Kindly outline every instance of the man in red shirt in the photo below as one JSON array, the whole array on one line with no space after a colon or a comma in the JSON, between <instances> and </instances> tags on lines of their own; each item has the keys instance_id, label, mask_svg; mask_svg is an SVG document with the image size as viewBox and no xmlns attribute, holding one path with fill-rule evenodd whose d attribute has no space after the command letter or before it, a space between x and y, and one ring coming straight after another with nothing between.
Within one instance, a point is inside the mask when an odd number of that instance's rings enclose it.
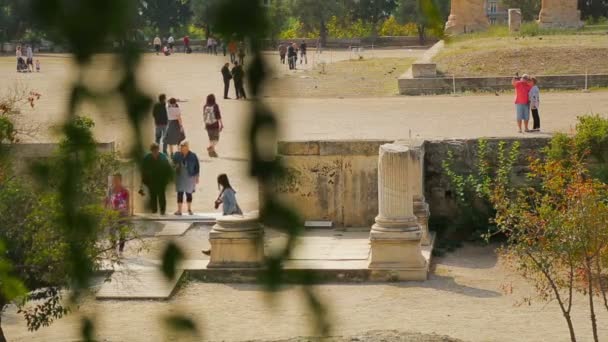
<instances>
[{"instance_id":1,"label":"man in red shirt","mask_svg":"<svg viewBox=\"0 0 608 342\"><path fill-rule=\"evenodd\" d=\"M519 132L522 133L522 121L524 122L525 132L529 132L528 126L530 113L529 104L529 93L532 86L529 76L525 74L520 78L513 78L512 84L515 89L516 93L515 101L516 109L516 116Z\"/></svg>"},{"instance_id":2,"label":"man in red shirt","mask_svg":"<svg viewBox=\"0 0 608 342\"><path fill-rule=\"evenodd\" d=\"M189 36L185 36L183 39L184 46L184 50L187 54L191 52L190 47L190 40Z\"/></svg>"}]
</instances>

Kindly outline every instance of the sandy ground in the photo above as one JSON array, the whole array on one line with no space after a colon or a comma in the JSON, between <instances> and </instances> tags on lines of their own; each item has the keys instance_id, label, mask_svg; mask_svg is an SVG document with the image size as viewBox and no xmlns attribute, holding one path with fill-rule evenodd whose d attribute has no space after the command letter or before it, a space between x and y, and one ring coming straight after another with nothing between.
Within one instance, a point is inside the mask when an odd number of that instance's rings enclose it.
<instances>
[{"instance_id":1,"label":"sandy ground","mask_svg":"<svg viewBox=\"0 0 608 342\"><path fill-rule=\"evenodd\" d=\"M427 282L375 284L330 284L315 287L317 292L328 306L333 325L332 336L352 336L375 330L389 330L444 335L470 342L507 341L559 342L568 340L566 326L556 304L515 305L532 289L497 262L493 246L468 246L435 260L434 271ZM83 312L96 315L100 341L189 341L184 337L172 339L163 335L163 326L158 319L172 313L184 313L198 323L203 336L192 340L231 341L256 340L275 340L312 335L309 323L311 316L304 302L298 287L286 287L276 293L274 306L269 306L268 298L258 285L214 284L187 282L169 302L140 301L86 301L81 307ZM33 334L26 331L22 318L12 308L3 316L3 325L10 341L75 341L78 335L78 315L71 315ZM582 342L591 340L586 304L582 296L575 302L574 321ZM599 324L601 337L608 337L608 324ZM608 315L605 310L599 310L599 322L606 322ZM513 286L513 293L506 296L501 289L506 285ZM415 339L403 341L420 341Z\"/></svg>"},{"instance_id":2,"label":"sandy ground","mask_svg":"<svg viewBox=\"0 0 608 342\"><path fill-rule=\"evenodd\" d=\"M469 246L436 261L436 269L428 282L413 283L318 286L317 290L330 306L336 336L352 336L374 330L397 330L405 332L435 333L469 341L563 341L567 332L555 304L518 307L513 305L530 289L520 280L509 279L508 272L497 264L493 249ZM465 96L297 99L267 98L282 122L281 138L290 140L317 139L397 139L411 136L432 139L498 136L517 136L511 95ZM165 341L157 317L172 312L185 312L199 322L205 340L229 341L258 339L272 340L311 335L308 322L310 315L305 309L297 288L291 287L279 291L275 309L267 307L264 295L256 285L233 285L189 283L170 302L86 302L81 309L98 314L101 341ZM195 210L210 211L217 192L215 177L219 172L227 172L238 191L239 200L246 211L257 208L256 184L246 176L247 150L241 139L248 123L248 102L219 100L226 126L219 147L220 159L211 160L202 153L206 140L199 108L206 94L221 91L220 68L225 58L200 55L161 57L147 55L142 66L141 77L150 95L163 92L187 101L182 103L186 132L194 150L202 160L202 182L195 196ZM39 74L16 74L13 57L0 58L0 76L8 87L16 81L44 95L35 111L23 111L27 120L49 124L61 120L66 103L68 82L74 77L67 56L41 57L43 72ZM543 133L572 130L577 115L592 112L608 114L608 97L605 92L579 93L543 93L541 108ZM2 319L10 341L70 341L76 339L77 315L71 316L34 334L27 332L21 319L11 309ZM124 151L131 139L120 102L103 107L86 104L80 110L96 119L95 135L101 141L116 141ZM100 88L116 82L109 56L100 56L84 78ZM581 332L581 341L589 340L587 314L581 302L577 302L575 321ZM516 290L515 295L503 296L500 290L503 283L512 281ZM36 141L52 141L57 139L47 132L41 132ZM336 59L348 59L348 52L335 53ZM147 121L148 142L152 133L152 123ZM601 325L602 336L608 336L607 325ZM282 72L276 57L273 67ZM402 52L387 52L385 58ZM607 313L600 312L605 323Z\"/></svg>"}]
</instances>

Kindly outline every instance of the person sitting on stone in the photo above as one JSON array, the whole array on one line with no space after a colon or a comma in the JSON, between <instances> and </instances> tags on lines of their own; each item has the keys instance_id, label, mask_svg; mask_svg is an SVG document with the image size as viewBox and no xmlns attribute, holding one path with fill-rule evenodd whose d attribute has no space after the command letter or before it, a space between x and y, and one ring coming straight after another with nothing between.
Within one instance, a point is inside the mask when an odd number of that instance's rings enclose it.
<instances>
[{"instance_id":1,"label":"person sitting on stone","mask_svg":"<svg viewBox=\"0 0 608 342\"><path fill-rule=\"evenodd\" d=\"M215 202L215 209L218 209L221 204L222 207L222 212L224 216L231 215L243 215L242 211L236 200L236 191L232 187L226 174L220 174L217 179L218 185L219 190L220 188L220 193L218 197ZM210 255L212 250L203 250L202 253L206 255Z\"/></svg>"}]
</instances>

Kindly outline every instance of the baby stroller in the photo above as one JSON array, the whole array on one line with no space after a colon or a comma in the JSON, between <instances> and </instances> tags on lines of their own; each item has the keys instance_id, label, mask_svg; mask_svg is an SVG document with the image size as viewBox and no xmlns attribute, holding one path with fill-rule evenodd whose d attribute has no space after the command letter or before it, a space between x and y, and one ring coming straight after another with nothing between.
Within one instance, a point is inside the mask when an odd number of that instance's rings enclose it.
<instances>
[{"instance_id":1,"label":"baby stroller","mask_svg":"<svg viewBox=\"0 0 608 342\"><path fill-rule=\"evenodd\" d=\"M18 58L17 62L17 72L27 72L28 70L28 68L25 59L21 58Z\"/></svg>"}]
</instances>

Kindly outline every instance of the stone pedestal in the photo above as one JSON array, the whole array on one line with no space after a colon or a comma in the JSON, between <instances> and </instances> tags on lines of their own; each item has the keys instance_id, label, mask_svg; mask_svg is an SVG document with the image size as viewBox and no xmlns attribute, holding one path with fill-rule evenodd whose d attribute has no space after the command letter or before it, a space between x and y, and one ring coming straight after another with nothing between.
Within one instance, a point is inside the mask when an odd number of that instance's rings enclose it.
<instances>
[{"instance_id":1,"label":"stone pedestal","mask_svg":"<svg viewBox=\"0 0 608 342\"><path fill-rule=\"evenodd\" d=\"M542 5L539 17L539 26L543 28L579 28L583 26L577 0L542 0Z\"/></svg>"},{"instance_id":2,"label":"stone pedestal","mask_svg":"<svg viewBox=\"0 0 608 342\"><path fill-rule=\"evenodd\" d=\"M424 182L424 154L425 156L423 141L409 141L409 146L412 151L412 157L410 165L411 173L409 181L413 198L413 211L422 232L422 245L428 246L431 242L431 238L429 233L428 224L430 213L429 206L425 199Z\"/></svg>"},{"instance_id":3,"label":"stone pedestal","mask_svg":"<svg viewBox=\"0 0 608 342\"><path fill-rule=\"evenodd\" d=\"M520 30L521 25L522 21L522 16L521 9L509 9L508 12L509 32L519 32Z\"/></svg>"},{"instance_id":4,"label":"stone pedestal","mask_svg":"<svg viewBox=\"0 0 608 342\"><path fill-rule=\"evenodd\" d=\"M415 78L433 78L437 77L437 67L436 63L418 63L420 62L412 64L412 76Z\"/></svg>"},{"instance_id":5,"label":"stone pedestal","mask_svg":"<svg viewBox=\"0 0 608 342\"><path fill-rule=\"evenodd\" d=\"M490 25L486 12L485 5L485 0L451 0L451 12L445 27L445 32L448 34L459 34L468 33L486 30Z\"/></svg>"},{"instance_id":6,"label":"stone pedestal","mask_svg":"<svg viewBox=\"0 0 608 342\"><path fill-rule=\"evenodd\" d=\"M258 223L257 215L247 215L245 216L225 216L218 219L216 224L210 233L211 257L207 268L256 268L261 266L264 256L263 231Z\"/></svg>"},{"instance_id":7,"label":"stone pedestal","mask_svg":"<svg viewBox=\"0 0 608 342\"><path fill-rule=\"evenodd\" d=\"M410 179L412 174L411 163L416 153L405 144L385 144L380 147L378 170L378 189L379 213L370 233L370 240L371 248L369 262L369 268L373 270L390 271L394 278L398 280L425 280L427 276L427 265L421 249L422 232L417 219L413 212L413 198L411 190Z\"/></svg>"}]
</instances>

